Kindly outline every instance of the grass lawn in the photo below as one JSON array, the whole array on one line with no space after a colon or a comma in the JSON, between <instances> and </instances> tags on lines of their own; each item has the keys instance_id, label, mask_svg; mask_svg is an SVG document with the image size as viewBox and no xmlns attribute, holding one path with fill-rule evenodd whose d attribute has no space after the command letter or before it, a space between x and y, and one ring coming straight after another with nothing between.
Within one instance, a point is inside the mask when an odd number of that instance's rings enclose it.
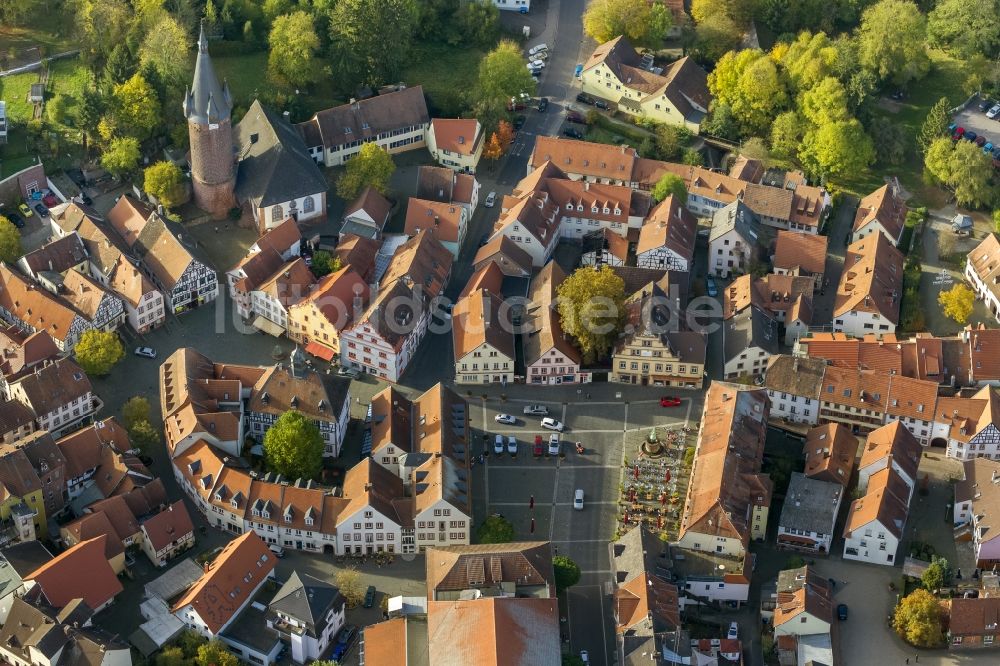
<instances>
[{"instance_id":1,"label":"grass lawn","mask_svg":"<svg viewBox=\"0 0 1000 666\"><path fill-rule=\"evenodd\" d=\"M235 104L245 109L257 95L270 91L272 85L266 78L268 54L266 50L238 55L221 55L212 57L213 64L219 78L228 80ZM310 117L313 112L341 104L346 101L335 92L332 79L328 78L315 85L312 90L304 95L304 105Z\"/></svg>"},{"instance_id":2,"label":"grass lawn","mask_svg":"<svg viewBox=\"0 0 1000 666\"><path fill-rule=\"evenodd\" d=\"M916 149L916 137L931 107L942 97L947 97L952 105L957 105L967 97L962 88L964 78L961 62L942 51L931 49L929 53L932 65L931 70L925 78L912 86L906 99L901 102L883 99L878 102L873 112L890 120L903 128L906 134L909 153L903 164L897 167L886 167L876 166L852 178L832 179L832 185L863 196L885 184L881 176L895 173L900 179L904 187L914 195L909 205L921 204L931 206L941 205L943 194L938 188L929 188L922 181L922 160Z\"/></svg>"},{"instance_id":3,"label":"grass lawn","mask_svg":"<svg viewBox=\"0 0 1000 666\"><path fill-rule=\"evenodd\" d=\"M431 115L457 116L464 110L465 104L464 97L476 87L479 63L484 55L483 51L477 49L453 47L440 44L418 44L412 49L409 65L404 68L400 78L409 86L422 85L429 102Z\"/></svg>"},{"instance_id":4,"label":"grass lawn","mask_svg":"<svg viewBox=\"0 0 1000 666\"><path fill-rule=\"evenodd\" d=\"M33 106L27 100L31 84L38 82L38 72L29 72L7 76L0 78L0 98L6 101L7 114L10 121L15 123L24 122L31 119Z\"/></svg>"},{"instance_id":5,"label":"grass lawn","mask_svg":"<svg viewBox=\"0 0 1000 666\"><path fill-rule=\"evenodd\" d=\"M67 11L66 16L59 12L39 12L36 20L38 25L18 27L0 24L0 53L3 57L2 69L38 60L40 56L37 47L41 46L47 55L64 52L76 48L72 41L72 18Z\"/></svg>"}]
</instances>

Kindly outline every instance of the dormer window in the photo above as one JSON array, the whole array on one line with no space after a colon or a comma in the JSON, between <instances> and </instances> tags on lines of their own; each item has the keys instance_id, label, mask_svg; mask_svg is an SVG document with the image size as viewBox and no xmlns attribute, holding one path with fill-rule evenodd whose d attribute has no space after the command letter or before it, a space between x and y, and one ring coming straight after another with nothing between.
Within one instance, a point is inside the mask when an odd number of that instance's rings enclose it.
<instances>
[{"instance_id":1,"label":"dormer window","mask_svg":"<svg viewBox=\"0 0 1000 666\"><path fill-rule=\"evenodd\" d=\"M599 212L599 210L597 206L596 205L592 205L591 210L591 212L595 214Z\"/></svg>"},{"instance_id":2,"label":"dormer window","mask_svg":"<svg viewBox=\"0 0 1000 666\"><path fill-rule=\"evenodd\" d=\"M365 511L364 513L364 517L367 518L372 518L373 516L373 512L371 511Z\"/></svg>"},{"instance_id":3,"label":"dormer window","mask_svg":"<svg viewBox=\"0 0 1000 666\"><path fill-rule=\"evenodd\" d=\"M577 205L577 211L579 212L583 212L584 210L582 203Z\"/></svg>"},{"instance_id":4,"label":"dormer window","mask_svg":"<svg viewBox=\"0 0 1000 666\"><path fill-rule=\"evenodd\" d=\"M606 215L610 213L610 209L608 207L604 207L603 209L603 213Z\"/></svg>"},{"instance_id":5,"label":"dormer window","mask_svg":"<svg viewBox=\"0 0 1000 666\"><path fill-rule=\"evenodd\" d=\"M314 522L314 520L311 516L307 516L305 519L305 524L308 526L313 526Z\"/></svg>"},{"instance_id":6,"label":"dormer window","mask_svg":"<svg viewBox=\"0 0 1000 666\"><path fill-rule=\"evenodd\" d=\"M621 215L622 212L620 208L616 207L614 210L614 215L618 216Z\"/></svg>"},{"instance_id":7,"label":"dormer window","mask_svg":"<svg viewBox=\"0 0 1000 666\"><path fill-rule=\"evenodd\" d=\"M572 203L568 202L567 201L566 208L568 210L573 210L573 206Z\"/></svg>"}]
</instances>

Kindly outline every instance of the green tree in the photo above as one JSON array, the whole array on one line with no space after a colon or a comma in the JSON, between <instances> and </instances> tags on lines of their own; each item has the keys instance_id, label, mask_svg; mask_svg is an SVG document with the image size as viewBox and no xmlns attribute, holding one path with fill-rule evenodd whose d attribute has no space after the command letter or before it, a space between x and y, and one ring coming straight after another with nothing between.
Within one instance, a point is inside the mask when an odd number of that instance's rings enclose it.
<instances>
[{"instance_id":1,"label":"green tree","mask_svg":"<svg viewBox=\"0 0 1000 666\"><path fill-rule=\"evenodd\" d=\"M601 44L623 34L634 45L645 45L656 46L662 41L672 23L670 15L660 0L651 3L646 0L592 0L583 15L584 31Z\"/></svg>"},{"instance_id":2,"label":"green tree","mask_svg":"<svg viewBox=\"0 0 1000 666\"><path fill-rule=\"evenodd\" d=\"M949 563L946 558L935 556L930 563L921 576L921 583L926 590L933 592L950 584L952 576L952 571ZM968 290L971 296L971 291L964 285L960 284L955 286L961 286Z\"/></svg>"},{"instance_id":3,"label":"green tree","mask_svg":"<svg viewBox=\"0 0 1000 666\"><path fill-rule=\"evenodd\" d=\"M586 364L592 363L606 356L619 332L625 315L624 304L625 296L624 281L607 265L599 267L583 267L575 271L559 285L557 307L562 329L577 342Z\"/></svg>"},{"instance_id":4,"label":"green tree","mask_svg":"<svg viewBox=\"0 0 1000 666\"><path fill-rule=\"evenodd\" d=\"M402 67L408 59L418 12L415 0L339 0L332 10L330 23L331 37L347 76L355 83L376 86L397 80Z\"/></svg>"},{"instance_id":5,"label":"green tree","mask_svg":"<svg viewBox=\"0 0 1000 666\"><path fill-rule=\"evenodd\" d=\"M740 131L733 113L731 107L727 104L712 102L709 115L702 127L702 133L708 135L725 139L731 141L737 141L740 136Z\"/></svg>"},{"instance_id":6,"label":"green tree","mask_svg":"<svg viewBox=\"0 0 1000 666\"><path fill-rule=\"evenodd\" d=\"M655 143L660 159L668 161L674 160L682 154L683 147L689 139L690 133L685 127L677 125L660 124L656 129L656 138Z\"/></svg>"},{"instance_id":7,"label":"green tree","mask_svg":"<svg viewBox=\"0 0 1000 666\"><path fill-rule=\"evenodd\" d=\"M145 67L152 68L168 90L179 90L190 82L191 60L189 53L191 41L187 32L173 16L164 14L144 38L139 53L140 63Z\"/></svg>"},{"instance_id":8,"label":"green tree","mask_svg":"<svg viewBox=\"0 0 1000 666\"><path fill-rule=\"evenodd\" d=\"M955 199L959 205L977 208L989 205L996 201L996 193L993 186L991 158L985 155L973 142L964 141L952 142L948 137L942 137L933 141L925 153L925 171L932 181L944 186L954 193Z\"/></svg>"},{"instance_id":9,"label":"green tree","mask_svg":"<svg viewBox=\"0 0 1000 666\"><path fill-rule=\"evenodd\" d=\"M314 27L313 19L306 11L297 11L293 13L277 17L273 22L269 38L268 76L274 82L290 88L305 87L316 82L321 75L322 69L317 54L320 47L320 42Z\"/></svg>"},{"instance_id":10,"label":"green tree","mask_svg":"<svg viewBox=\"0 0 1000 666\"><path fill-rule=\"evenodd\" d=\"M992 219L994 226L995 231L1000 232L1000 209L995 209L992 214Z\"/></svg>"},{"instance_id":11,"label":"green tree","mask_svg":"<svg viewBox=\"0 0 1000 666\"><path fill-rule=\"evenodd\" d=\"M770 165L771 161L771 153L765 141L759 137L752 137L743 143L739 153L744 157L760 161L766 167Z\"/></svg>"},{"instance_id":12,"label":"green tree","mask_svg":"<svg viewBox=\"0 0 1000 666\"><path fill-rule=\"evenodd\" d=\"M952 121L950 112L951 106L947 97L941 97L928 112L917 138L921 151L926 151L935 139L948 136L948 129Z\"/></svg>"},{"instance_id":13,"label":"green tree","mask_svg":"<svg viewBox=\"0 0 1000 666\"><path fill-rule=\"evenodd\" d=\"M322 250L318 250L313 254L312 259L311 269L315 277L319 278L338 271L342 268L340 257L333 257L328 251Z\"/></svg>"},{"instance_id":14,"label":"green tree","mask_svg":"<svg viewBox=\"0 0 1000 666\"><path fill-rule=\"evenodd\" d=\"M160 430L154 426L147 420L135 422L133 427L129 429L129 436L134 446L144 452L148 452L153 451L160 442Z\"/></svg>"},{"instance_id":15,"label":"green tree","mask_svg":"<svg viewBox=\"0 0 1000 666\"><path fill-rule=\"evenodd\" d=\"M942 623L942 610L938 600L931 593L924 589L917 589L909 595L903 598L897 606L893 618L893 628L902 639L913 645L920 647L938 647L944 643L944 635Z\"/></svg>"},{"instance_id":16,"label":"green tree","mask_svg":"<svg viewBox=\"0 0 1000 666\"><path fill-rule=\"evenodd\" d=\"M834 76L839 50L824 32L813 33L803 30L791 44L774 46L771 57L779 60L794 89L800 91L808 90L827 77ZM778 49L784 45L783 51Z\"/></svg>"},{"instance_id":17,"label":"green tree","mask_svg":"<svg viewBox=\"0 0 1000 666\"><path fill-rule=\"evenodd\" d=\"M927 31L928 41L931 45L945 48L962 58L967 58L979 54L985 54L990 57L994 56L1000 48L1000 2L996 0L938 0L934 8L927 16Z\"/></svg>"},{"instance_id":18,"label":"green tree","mask_svg":"<svg viewBox=\"0 0 1000 666\"><path fill-rule=\"evenodd\" d=\"M684 206L687 201L687 190L684 180L675 174L664 174L657 182L651 190L650 194L653 199L658 202L665 200L668 196L673 196Z\"/></svg>"},{"instance_id":19,"label":"green tree","mask_svg":"<svg viewBox=\"0 0 1000 666\"><path fill-rule=\"evenodd\" d=\"M46 114L50 122L57 124L63 124L66 120L68 101L67 97L61 93L55 95L45 103L45 108Z\"/></svg>"},{"instance_id":20,"label":"green tree","mask_svg":"<svg viewBox=\"0 0 1000 666\"><path fill-rule=\"evenodd\" d=\"M480 61L478 73L478 83L475 95L481 107L488 110L502 110L509 100L523 92L531 93L536 89L530 73L526 68L519 44L511 40L504 39Z\"/></svg>"},{"instance_id":21,"label":"green tree","mask_svg":"<svg viewBox=\"0 0 1000 666\"><path fill-rule=\"evenodd\" d=\"M151 418L151 408L148 399L140 395L136 395L128 399L122 406L122 412L123 424L126 429L130 429L137 423L143 421L149 422Z\"/></svg>"},{"instance_id":22,"label":"green tree","mask_svg":"<svg viewBox=\"0 0 1000 666\"><path fill-rule=\"evenodd\" d=\"M217 9L213 0L206 0L203 16L205 20L205 26L206 32L210 35L217 35L219 32L221 27Z\"/></svg>"},{"instance_id":23,"label":"green tree","mask_svg":"<svg viewBox=\"0 0 1000 666\"><path fill-rule=\"evenodd\" d=\"M730 107L744 136L758 136L767 132L774 117L788 106L787 92L773 60L758 49L746 49L741 51L726 53L708 77L708 84L716 102Z\"/></svg>"},{"instance_id":24,"label":"green tree","mask_svg":"<svg viewBox=\"0 0 1000 666\"><path fill-rule=\"evenodd\" d=\"M939 293L938 300L944 314L958 323L963 325L967 323L973 311L975 300L975 294L965 283L957 283L950 289ZM927 585L927 579L923 580L928 589L936 589ZM944 566L947 566L947 561L944 561ZM942 587L941 583L935 587Z\"/></svg>"},{"instance_id":25,"label":"green tree","mask_svg":"<svg viewBox=\"0 0 1000 666\"><path fill-rule=\"evenodd\" d=\"M694 37L694 48L700 60L708 62L717 62L727 53L738 47L742 39L743 31L735 21L724 14L720 13L710 16L696 25Z\"/></svg>"},{"instance_id":26,"label":"green tree","mask_svg":"<svg viewBox=\"0 0 1000 666\"><path fill-rule=\"evenodd\" d=\"M290 479L312 479L317 477L322 467L322 458L325 448L325 444L317 426L300 412L293 409L282 414L265 433L263 446L268 468Z\"/></svg>"},{"instance_id":27,"label":"green tree","mask_svg":"<svg viewBox=\"0 0 1000 666\"><path fill-rule=\"evenodd\" d=\"M357 197L366 186L370 186L382 194L387 193L390 180L395 170L395 165L390 155L373 141L363 144L357 155L348 161L344 172L337 181L337 193L342 199L352 200Z\"/></svg>"},{"instance_id":28,"label":"green tree","mask_svg":"<svg viewBox=\"0 0 1000 666\"><path fill-rule=\"evenodd\" d=\"M115 331L102 331L94 329L85 330L74 347L74 352L78 364L89 375L102 376L108 374L111 370L125 355L124 346Z\"/></svg>"},{"instance_id":29,"label":"green tree","mask_svg":"<svg viewBox=\"0 0 1000 666\"><path fill-rule=\"evenodd\" d=\"M18 260L23 254L20 234L17 228L7 217L0 215L0 261L12 264Z\"/></svg>"},{"instance_id":30,"label":"green tree","mask_svg":"<svg viewBox=\"0 0 1000 666\"><path fill-rule=\"evenodd\" d=\"M186 197L186 186L184 174L180 168L172 162L164 161L158 161L144 170L144 190L166 208L173 208L183 203Z\"/></svg>"},{"instance_id":31,"label":"green tree","mask_svg":"<svg viewBox=\"0 0 1000 666\"><path fill-rule=\"evenodd\" d=\"M294 5L293 0L264 0L262 7L263 16L266 23L273 26L274 22L283 15L289 14L292 10Z\"/></svg>"},{"instance_id":32,"label":"green tree","mask_svg":"<svg viewBox=\"0 0 1000 666\"><path fill-rule=\"evenodd\" d=\"M904 128L901 124L883 116L875 116L871 121L868 129L874 146L877 164L892 166L901 165L907 157L907 148L910 143L909 138Z\"/></svg>"},{"instance_id":33,"label":"green tree","mask_svg":"<svg viewBox=\"0 0 1000 666\"><path fill-rule=\"evenodd\" d=\"M43 0L19 0L15 2L8 2L0 3L0 22L13 26L16 25L27 25L32 17L39 12L44 11Z\"/></svg>"},{"instance_id":34,"label":"green tree","mask_svg":"<svg viewBox=\"0 0 1000 666\"><path fill-rule=\"evenodd\" d=\"M900 86L905 86L912 81L923 78L929 70L930 62L926 50L926 21L916 4L910 0L881 0L865 10L857 33L860 60L863 67L874 73L880 81L889 81Z\"/></svg>"},{"instance_id":35,"label":"green tree","mask_svg":"<svg viewBox=\"0 0 1000 666\"><path fill-rule=\"evenodd\" d=\"M567 556L563 555L557 555L552 558L553 569L557 593L560 593L578 583L581 577L581 569L577 563Z\"/></svg>"},{"instance_id":36,"label":"green tree","mask_svg":"<svg viewBox=\"0 0 1000 666\"><path fill-rule=\"evenodd\" d=\"M199 648L203 645L207 643L206 639L192 629L184 629L175 641L177 646L181 649L185 659L192 660L197 656Z\"/></svg>"},{"instance_id":37,"label":"green tree","mask_svg":"<svg viewBox=\"0 0 1000 666\"><path fill-rule=\"evenodd\" d=\"M141 155L138 141L135 137L113 138L102 154L101 163L104 168L114 175L120 177L133 171L138 165Z\"/></svg>"},{"instance_id":38,"label":"green tree","mask_svg":"<svg viewBox=\"0 0 1000 666\"><path fill-rule=\"evenodd\" d=\"M122 84L130 78L136 71L138 63L126 43L122 42L115 45L110 52L104 67L104 72L105 76L111 84L116 85Z\"/></svg>"},{"instance_id":39,"label":"green tree","mask_svg":"<svg viewBox=\"0 0 1000 666\"><path fill-rule=\"evenodd\" d=\"M113 96L114 102L114 115L117 126L131 136L141 139L147 138L153 134L153 130L159 126L161 121L160 104L155 91L141 74L135 74L128 81L115 87Z\"/></svg>"},{"instance_id":40,"label":"green tree","mask_svg":"<svg viewBox=\"0 0 1000 666\"><path fill-rule=\"evenodd\" d=\"M799 111L802 117L814 125L819 125L848 120L851 116L848 110L848 97L843 85L836 78L827 77L802 94L800 98Z\"/></svg>"},{"instance_id":41,"label":"green tree","mask_svg":"<svg viewBox=\"0 0 1000 666\"><path fill-rule=\"evenodd\" d=\"M336 586L344 598L349 608L355 608L363 602L365 595L365 590L362 584L361 575L357 569L352 568L349 568L338 571L335 575L334 581Z\"/></svg>"},{"instance_id":42,"label":"green tree","mask_svg":"<svg viewBox=\"0 0 1000 666\"><path fill-rule=\"evenodd\" d=\"M185 666L188 662L180 648L176 646L171 646L163 649L155 658L155 666Z\"/></svg>"},{"instance_id":43,"label":"green tree","mask_svg":"<svg viewBox=\"0 0 1000 666\"><path fill-rule=\"evenodd\" d=\"M134 12L128 0L78 0L74 5L74 21L75 31L81 52L81 58L95 75L103 71L109 55L117 45L124 44L128 33L134 21Z\"/></svg>"},{"instance_id":44,"label":"green tree","mask_svg":"<svg viewBox=\"0 0 1000 666\"><path fill-rule=\"evenodd\" d=\"M477 542L483 544L487 544L508 543L514 540L515 532L512 523L506 519L498 515L491 515L486 518L477 530Z\"/></svg>"},{"instance_id":45,"label":"green tree","mask_svg":"<svg viewBox=\"0 0 1000 666\"><path fill-rule=\"evenodd\" d=\"M89 136L94 136L97 132L97 128L100 121L106 110L106 105L105 100L101 93L91 86L86 86L82 92L76 111L76 125Z\"/></svg>"},{"instance_id":46,"label":"green tree","mask_svg":"<svg viewBox=\"0 0 1000 666\"><path fill-rule=\"evenodd\" d=\"M239 666L239 659L230 651L226 645L217 639L214 639L202 645L198 648L197 656L194 661L197 666Z\"/></svg>"},{"instance_id":47,"label":"green tree","mask_svg":"<svg viewBox=\"0 0 1000 666\"><path fill-rule=\"evenodd\" d=\"M565 653L562 655L561 666L587 666L585 662L582 659L582 658L574 654Z\"/></svg>"},{"instance_id":48,"label":"green tree","mask_svg":"<svg viewBox=\"0 0 1000 666\"><path fill-rule=\"evenodd\" d=\"M454 21L457 26L459 41L469 45L484 47L491 46L496 43L501 30L499 8L489 0L475 0L461 3L454 15Z\"/></svg>"},{"instance_id":49,"label":"green tree","mask_svg":"<svg viewBox=\"0 0 1000 666\"><path fill-rule=\"evenodd\" d=\"M688 148L683 151L681 163L692 166L704 166L705 162L704 157L699 150L692 148Z\"/></svg>"},{"instance_id":50,"label":"green tree","mask_svg":"<svg viewBox=\"0 0 1000 666\"><path fill-rule=\"evenodd\" d=\"M712 16L724 15L742 26L748 25L753 14L753 0L691 0L691 16L695 21L700 23L709 20Z\"/></svg>"},{"instance_id":51,"label":"green tree","mask_svg":"<svg viewBox=\"0 0 1000 666\"><path fill-rule=\"evenodd\" d=\"M852 118L846 121L827 123L807 132L804 137L799 153L799 157L810 173L822 176L840 176L862 172L875 160L875 151L871 140L857 120Z\"/></svg>"}]
</instances>

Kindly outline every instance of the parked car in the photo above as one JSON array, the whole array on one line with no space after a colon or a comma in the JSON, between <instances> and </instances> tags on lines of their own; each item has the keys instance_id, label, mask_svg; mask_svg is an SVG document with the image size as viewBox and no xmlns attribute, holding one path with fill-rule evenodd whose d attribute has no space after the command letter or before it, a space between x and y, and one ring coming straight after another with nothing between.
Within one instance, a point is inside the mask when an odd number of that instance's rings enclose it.
<instances>
[{"instance_id":1,"label":"parked car","mask_svg":"<svg viewBox=\"0 0 1000 666\"><path fill-rule=\"evenodd\" d=\"M151 359L155 359L157 356L156 352L153 348L144 346L142 347L138 347L134 350L134 354L138 356Z\"/></svg>"},{"instance_id":2,"label":"parked car","mask_svg":"<svg viewBox=\"0 0 1000 666\"><path fill-rule=\"evenodd\" d=\"M512 415L500 413L496 415L494 420L498 423L512 425L516 424L516 419Z\"/></svg>"},{"instance_id":3,"label":"parked car","mask_svg":"<svg viewBox=\"0 0 1000 666\"><path fill-rule=\"evenodd\" d=\"M969 141L975 141L978 136L974 131L968 130L961 136L965 139Z\"/></svg>"},{"instance_id":4,"label":"parked car","mask_svg":"<svg viewBox=\"0 0 1000 666\"><path fill-rule=\"evenodd\" d=\"M513 456L517 454L518 449L516 437L512 435L508 435L507 440L507 453Z\"/></svg>"},{"instance_id":5,"label":"parked car","mask_svg":"<svg viewBox=\"0 0 1000 666\"><path fill-rule=\"evenodd\" d=\"M952 135L953 140L957 140L963 136L965 131L964 127L959 127L955 129Z\"/></svg>"},{"instance_id":6,"label":"parked car","mask_svg":"<svg viewBox=\"0 0 1000 666\"><path fill-rule=\"evenodd\" d=\"M547 53L548 49L547 44L543 43L530 48L528 51L528 56L535 56L543 51Z\"/></svg>"},{"instance_id":7,"label":"parked car","mask_svg":"<svg viewBox=\"0 0 1000 666\"><path fill-rule=\"evenodd\" d=\"M33 216L33 211L23 202L18 204L18 209L25 218L29 218Z\"/></svg>"},{"instance_id":8,"label":"parked car","mask_svg":"<svg viewBox=\"0 0 1000 666\"><path fill-rule=\"evenodd\" d=\"M494 207L496 201L497 195L495 191L491 191L487 196L484 203L485 207L490 208Z\"/></svg>"},{"instance_id":9,"label":"parked car","mask_svg":"<svg viewBox=\"0 0 1000 666\"><path fill-rule=\"evenodd\" d=\"M347 366L341 366L338 370L337 374L340 376L347 377L351 379L356 379L360 376L360 372L355 368Z\"/></svg>"},{"instance_id":10,"label":"parked car","mask_svg":"<svg viewBox=\"0 0 1000 666\"><path fill-rule=\"evenodd\" d=\"M330 656L333 661L341 661L349 648L357 633L357 628L351 625L346 625L341 631L336 645Z\"/></svg>"},{"instance_id":11,"label":"parked car","mask_svg":"<svg viewBox=\"0 0 1000 666\"><path fill-rule=\"evenodd\" d=\"M730 624L728 629L727 638L731 640L736 640L738 637L739 627L737 622L733 621Z\"/></svg>"},{"instance_id":12,"label":"parked car","mask_svg":"<svg viewBox=\"0 0 1000 666\"><path fill-rule=\"evenodd\" d=\"M594 106L599 109L606 110L610 109L609 108L608 104L602 100L598 100L600 99L594 101Z\"/></svg>"},{"instance_id":13,"label":"parked car","mask_svg":"<svg viewBox=\"0 0 1000 666\"><path fill-rule=\"evenodd\" d=\"M989 99L985 99L979 103L978 107L980 111L985 112L989 109L996 103Z\"/></svg>"},{"instance_id":14,"label":"parked car","mask_svg":"<svg viewBox=\"0 0 1000 666\"><path fill-rule=\"evenodd\" d=\"M49 216L49 212L47 208L41 203L36 203L33 207L40 217L44 218Z\"/></svg>"},{"instance_id":15,"label":"parked car","mask_svg":"<svg viewBox=\"0 0 1000 666\"><path fill-rule=\"evenodd\" d=\"M580 93L575 97L576 101L584 104L593 105L595 101L592 97L584 93Z\"/></svg>"},{"instance_id":16,"label":"parked car","mask_svg":"<svg viewBox=\"0 0 1000 666\"><path fill-rule=\"evenodd\" d=\"M504 439L502 435L496 434L494 441L494 453L498 455L504 453Z\"/></svg>"},{"instance_id":17,"label":"parked car","mask_svg":"<svg viewBox=\"0 0 1000 666\"><path fill-rule=\"evenodd\" d=\"M681 399L677 397L673 396L664 396L660 398L660 403L661 407L676 407L681 405Z\"/></svg>"},{"instance_id":18,"label":"parked car","mask_svg":"<svg viewBox=\"0 0 1000 666\"><path fill-rule=\"evenodd\" d=\"M587 124L585 117L577 111L572 111L572 110L567 113L566 120L568 122L578 124Z\"/></svg>"},{"instance_id":19,"label":"parked car","mask_svg":"<svg viewBox=\"0 0 1000 666\"><path fill-rule=\"evenodd\" d=\"M513 127L515 131L520 130L523 126L526 119L524 115L519 115L514 118L513 123Z\"/></svg>"},{"instance_id":20,"label":"parked car","mask_svg":"<svg viewBox=\"0 0 1000 666\"><path fill-rule=\"evenodd\" d=\"M535 59L527 62L527 68L533 70L540 70L544 69L545 65L544 61L539 59Z\"/></svg>"},{"instance_id":21,"label":"parked car","mask_svg":"<svg viewBox=\"0 0 1000 666\"><path fill-rule=\"evenodd\" d=\"M574 495L573 508L576 510L582 510L584 507L584 491L581 489L576 489Z\"/></svg>"},{"instance_id":22,"label":"parked car","mask_svg":"<svg viewBox=\"0 0 1000 666\"><path fill-rule=\"evenodd\" d=\"M845 604L839 604L837 607L837 615L839 620L844 621L848 620L848 606Z\"/></svg>"},{"instance_id":23,"label":"parked car","mask_svg":"<svg viewBox=\"0 0 1000 666\"><path fill-rule=\"evenodd\" d=\"M984 146L987 140L985 136L980 135L976 138L975 143L976 145L981 147Z\"/></svg>"},{"instance_id":24,"label":"parked car","mask_svg":"<svg viewBox=\"0 0 1000 666\"><path fill-rule=\"evenodd\" d=\"M713 276L706 276L706 288L707 294L711 297L718 297L718 291L716 283Z\"/></svg>"},{"instance_id":25,"label":"parked car","mask_svg":"<svg viewBox=\"0 0 1000 666\"><path fill-rule=\"evenodd\" d=\"M20 215L16 213L11 212L3 215L16 227L19 228L24 228L25 224L24 219Z\"/></svg>"},{"instance_id":26,"label":"parked car","mask_svg":"<svg viewBox=\"0 0 1000 666\"><path fill-rule=\"evenodd\" d=\"M56 196L50 193L43 197L42 201L46 206L50 208L55 206L59 204L59 201Z\"/></svg>"},{"instance_id":27,"label":"parked car","mask_svg":"<svg viewBox=\"0 0 1000 666\"><path fill-rule=\"evenodd\" d=\"M376 589L374 585L369 585L366 592L363 604L364 608L371 608L374 604L376 593Z\"/></svg>"},{"instance_id":28,"label":"parked car","mask_svg":"<svg viewBox=\"0 0 1000 666\"><path fill-rule=\"evenodd\" d=\"M580 655L580 660L585 664L589 664L589 654L587 650L581 650Z\"/></svg>"},{"instance_id":29,"label":"parked car","mask_svg":"<svg viewBox=\"0 0 1000 666\"><path fill-rule=\"evenodd\" d=\"M567 128L563 131L563 135L571 138L578 139L583 139L584 137L583 133L578 130L574 128Z\"/></svg>"},{"instance_id":30,"label":"parked car","mask_svg":"<svg viewBox=\"0 0 1000 666\"><path fill-rule=\"evenodd\" d=\"M579 63L578 63L575 68L574 73L574 77L578 78L581 77L583 69L583 64Z\"/></svg>"},{"instance_id":31,"label":"parked car","mask_svg":"<svg viewBox=\"0 0 1000 666\"><path fill-rule=\"evenodd\" d=\"M541 456L543 453L543 440L541 435L536 435L534 441L533 451L533 455L537 457Z\"/></svg>"},{"instance_id":32,"label":"parked car","mask_svg":"<svg viewBox=\"0 0 1000 666\"><path fill-rule=\"evenodd\" d=\"M560 452L560 441L559 436L554 433L550 435L548 445L548 454L552 456L558 455Z\"/></svg>"},{"instance_id":33,"label":"parked car","mask_svg":"<svg viewBox=\"0 0 1000 666\"><path fill-rule=\"evenodd\" d=\"M538 108L537 106L539 112L544 112L548 109L549 102L547 97L540 98L538 104Z\"/></svg>"},{"instance_id":34,"label":"parked car","mask_svg":"<svg viewBox=\"0 0 1000 666\"><path fill-rule=\"evenodd\" d=\"M549 414L549 410L544 405L532 404L524 407L523 412L525 415L542 416L546 416Z\"/></svg>"},{"instance_id":35,"label":"parked car","mask_svg":"<svg viewBox=\"0 0 1000 666\"><path fill-rule=\"evenodd\" d=\"M275 544L269 545L269 549L276 557L280 559L284 557L285 553L283 548Z\"/></svg>"},{"instance_id":36,"label":"parked car","mask_svg":"<svg viewBox=\"0 0 1000 666\"><path fill-rule=\"evenodd\" d=\"M987 142L983 147L983 153L987 155L992 155L993 150L994 146L991 142Z\"/></svg>"},{"instance_id":37,"label":"parked car","mask_svg":"<svg viewBox=\"0 0 1000 666\"><path fill-rule=\"evenodd\" d=\"M552 430L559 432L563 432L565 428L564 424L557 420L550 417L546 417L541 420L542 427L547 429Z\"/></svg>"},{"instance_id":38,"label":"parked car","mask_svg":"<svg viewBox=\"0 0 1000 666\"><path fill-rule=\"evenodd\" d=\"M990 119L995 119L1000 113L1000 104L996 104L987 111L986 116Z\"/></svg>"}]
</instances>

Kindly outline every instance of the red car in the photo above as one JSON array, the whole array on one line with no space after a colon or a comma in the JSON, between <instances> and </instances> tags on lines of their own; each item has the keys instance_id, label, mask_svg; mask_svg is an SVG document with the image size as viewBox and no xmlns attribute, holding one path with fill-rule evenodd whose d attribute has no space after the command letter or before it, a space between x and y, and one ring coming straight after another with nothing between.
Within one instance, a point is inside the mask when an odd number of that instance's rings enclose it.
<instances>
[{"instance_id":1,"label":"red car","mask_svg":"<svg viewBox=\"0 0 1000 666\"><path fill-rule=\"evenodd\" d=\"M56 206L59 202L57 198L53 194L49 194L43 197L43 202L47 207L51 208Z\"/></svg>"},{"instance_id":2,"label":"red car","mask_svg":"<svg viewBox=\"0 0 1000 666\"><path fill-rule=\"evenodd\" d=\"M671 396L665 396L660 398L660 403L661 407L676 407L681 405L681 399Z\"/></svg>"},{"instance_id":3,"label":"red car","mask_svg":"<svg viewBox=\"0 0 1000 666\"><path fill-rule=\"evenodd\" d=\"M958 127L955 131L952 136L952 141L957 141L964 135L965 131L963 127Z\"/></svg>"},{"instance_id":4,"label":"red car","mask_svg":"<svg viewBox=\"0 0 1000 666\"><path fill-rule=\"evenodd\" d=\"M534 441L533 453L535 457L540 457L544 453L543 444L543 440L541 435L536 435Z\"/></svg>"},{"instance_id":5,"label":"red car","mask_svg":"<svg viewBox=\"0 0 1000 666\"><path fill-rule=\"evenodd\" d=\"M980 136L976 138L975 142L977 146L982 147L986 142L986 137L984 136Z\"/></svg>"}]
</instances>

